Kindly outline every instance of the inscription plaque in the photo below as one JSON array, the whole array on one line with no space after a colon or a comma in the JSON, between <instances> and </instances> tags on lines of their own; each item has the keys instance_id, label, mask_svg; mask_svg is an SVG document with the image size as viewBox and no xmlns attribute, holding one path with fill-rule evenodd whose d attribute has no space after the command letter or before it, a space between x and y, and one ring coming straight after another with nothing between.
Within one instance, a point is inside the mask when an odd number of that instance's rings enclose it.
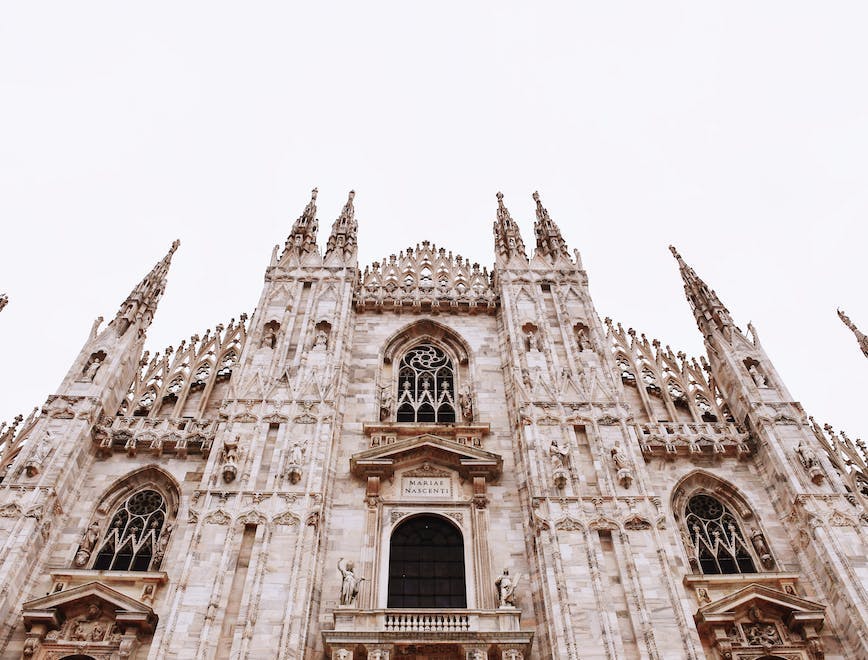
<instances>
[{"instance_id":1,"label":"inscription plaque","mask_svg":"<svg viewBox=\"0 0 868 660\"><path fill-rule=\"evenodd\" d=\"M425 476L415 477L404 476L401 482L401 495L405 497L422 498L443 498L452 496L452 481L450 477L441 477Z\"/></svg>"}]
</instances>

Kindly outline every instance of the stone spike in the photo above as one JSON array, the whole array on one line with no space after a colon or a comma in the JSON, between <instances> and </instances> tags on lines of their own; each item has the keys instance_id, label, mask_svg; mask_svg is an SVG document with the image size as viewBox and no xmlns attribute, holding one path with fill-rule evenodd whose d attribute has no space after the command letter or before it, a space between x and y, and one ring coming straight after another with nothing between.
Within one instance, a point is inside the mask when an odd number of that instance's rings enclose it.
<instances>
[{"instance_id":1,"label":"stone spike","mask_svg":"<svg viewBox=\"0 0 868 660\"><path fill-rule=\"evenodd\" d=\"M521 237L519 229L503 202L503 193L499 191L496 195L498 205L493 230L494 231L496 252L508 260L514 256L519 256L525 259L527 258L524 242Z\"/></svg>"},{"instance_id":2,"label":"stone spike","mask_svg":"<svg viewBox=\"0 0 868 660\"><path fill-rule=\"evenodd\" d=\"M311 199L305 207L301 215L295 222L285 244L281 259L289 252L297 254L316 252L317 248L316 242L317 238L318 224L316 217L317 208L316 203L318 188L313 188L311 192Z\"/></svg>"},{"instance_id":3,"label":"stone spike","mask_svg":"<svg viewBox=\"0 0 868 660\"><path fill-rule=\"evenodd\" d=\"M143 330L147 329L152 320L158 303L163 294L172 257L180 244L180 240L175 239L168 252L133 290L121 306L115 318L108 326L117 328L118 335L123 335L127 328L134 323L140 322Z\"/></svg>"},{"instance_id":4,"label":"stone spike","mask_svg":"<svg viewBox=\"0 0 868 660\"><path fill-rule=\"evenodd\" d=\"M354 203L355 191L351 190L339 217L333 224L330 236L327 243L326 258L335 251L345 258L355 256L357 243L357 232L358 226L354 214Z\"/></svg>"},{"instance_id":5,"label":"stone spike","mask_svg":"<svg viewBox=\"0 0 868 660\"><path fill-rule=\"evenodd\" d=\"M570 261L570 254L566 243L563 238L559 228L549 215L547 209L543 206L538 192L534 192L533 196L536 206L536 220L534 226L537 253L555 260L560 256Z\"/></svg>"},{"instance_id":6,"label":"stone spike","mask_svg":"<svg viewBox=\"0 0 868 660\"><path fill-rule=\"evenodd\" d=\"M678 263L684 286L686 297L692 309L700 330L707 338L715 328L727 334L735 327L733 323L728 310L718 297L683 259L675 247L670 244L669 248Z\"/></svg>"},{"instance_id":7,"label":"stone spike","mask_svg":"<svg viewBox=\"0 0 868 660\"><path fill-rule=\"evenodd\" d=\"M858 327L854 324L843 310L839 309L838 308L837 313L842 322L852 331L856 338L859 347L865 356L868 357L868 336L861 332Z\"/></svg>"}]
</instances>

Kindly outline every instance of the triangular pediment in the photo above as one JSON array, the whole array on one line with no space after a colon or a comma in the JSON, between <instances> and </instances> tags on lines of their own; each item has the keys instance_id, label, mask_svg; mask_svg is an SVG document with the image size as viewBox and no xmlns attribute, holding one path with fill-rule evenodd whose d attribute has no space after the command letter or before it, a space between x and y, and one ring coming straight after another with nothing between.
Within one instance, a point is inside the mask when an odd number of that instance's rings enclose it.
<instances>
[{"instance_id":1,"label":"triangular pediment","mask_svg":"<svg viewBox=\"0 0 868 660\"><path fill-rule=\"evenodd\" d=\"M371 475L391 477L396 468L426 463L458 471L464 479L474 475L485 476L487 481L494 481L502 472L502 458L497 454L429 433L419 435L406 438L354 454L350 460L352 473L360 477Z\"/></svg>"},{"instance_id":2,"label":"triangular pediment","mask_svg":"<svg viewBox=\"0 0 868 660\"><path fill-rule=\"evenodd\" d=\"M57 627L67 616L68 612L78 609L84 604L98 604L101 609L114 613L117 620L138 627L144 631L152 632L157 622L157 617L152 608L99 582L94 581L23 603L23 615L25 626L29 629L32 624L38 622L48 624L49 628Z\"/></svg>"},{"instance_id":3,"label":"triangular pediment","mask_svg":"<svg viewBox=\"0 0 868 660\"><path fill-rule=\"evenodd\" d=\"M727 622L734 619L740 613L755 606L761 610L778 612L791 628L797 628L806 623L812 624L819 630L823 625L825 608L822 604L761 584L751 584L735 592L699 608L695 616L698 625Z\"/></svg>"}]
</instances>

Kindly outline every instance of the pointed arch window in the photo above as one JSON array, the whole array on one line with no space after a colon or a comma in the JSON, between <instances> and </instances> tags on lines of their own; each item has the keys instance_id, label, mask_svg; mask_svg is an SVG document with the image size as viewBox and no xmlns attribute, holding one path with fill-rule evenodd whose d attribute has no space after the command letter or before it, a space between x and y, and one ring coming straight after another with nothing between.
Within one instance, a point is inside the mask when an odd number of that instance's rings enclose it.
<instances>
[{"instance_id":1,"label":"pointed arch window","mask_svg":"<svg viewBox=\"0 0 868 660\"><path fill-rule=\"evenodd\" d=\"M695 559L704 574L722 574L755 573L756 569L753 557L736 517L728 507L716 498L704 493L693 495L688 501L685 513L685 521L692 547L687 549L693 554L691 561Z\"/></svg>"},{"instance_id":2,"label":"pointed arch window","mask_svg":"<svg viewBox=\"0 0 868 660\"><path fill-rule=\"evenodd\" d=\"M455 377L452 361L443 350L433 344L421 344L407 351L402 357L398 372L397 422L455 423L456 419L454 396Z\"/></svg>"},{"instance_id":3,"label":"pointed arch window","mask_svg":"<svg viewBox=\"0 0 868 660\"><path fill-rule=\"evenodd\" d=\"M139 571L148 571L153 563L158 563L161 558L164 544L160 544L160 536L166 533L167 506L164 497L154 489L144 489L133 494L124 501L114 514L107 530L98 548L92 568L96 570Z\"/></svg>"}]
</instances>

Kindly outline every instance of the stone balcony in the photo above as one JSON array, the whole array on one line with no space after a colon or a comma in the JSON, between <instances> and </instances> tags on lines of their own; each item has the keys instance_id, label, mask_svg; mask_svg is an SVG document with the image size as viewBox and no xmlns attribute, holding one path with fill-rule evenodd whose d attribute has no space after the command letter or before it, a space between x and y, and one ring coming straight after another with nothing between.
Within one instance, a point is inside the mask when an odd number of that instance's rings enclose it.
<instances>
[{"instance_id":1,"label":"stone balcony","mask_svg":"<svg viewBox=\"0 0 868 660\"><path fill-rule=\"evenodd\" d=\"M503 607L495 610L453 609L381 609L367 610L339 608L334 611L334 628L323 632L323 639L328 657L344 660L366 660L372 658L400 657L411 649L422 646L445 657L470 658L482 657L489 658L491 652L510 660L529 658L534 632L520 629L520 610L512 607Z\"/></svg>"}]
</instances>

